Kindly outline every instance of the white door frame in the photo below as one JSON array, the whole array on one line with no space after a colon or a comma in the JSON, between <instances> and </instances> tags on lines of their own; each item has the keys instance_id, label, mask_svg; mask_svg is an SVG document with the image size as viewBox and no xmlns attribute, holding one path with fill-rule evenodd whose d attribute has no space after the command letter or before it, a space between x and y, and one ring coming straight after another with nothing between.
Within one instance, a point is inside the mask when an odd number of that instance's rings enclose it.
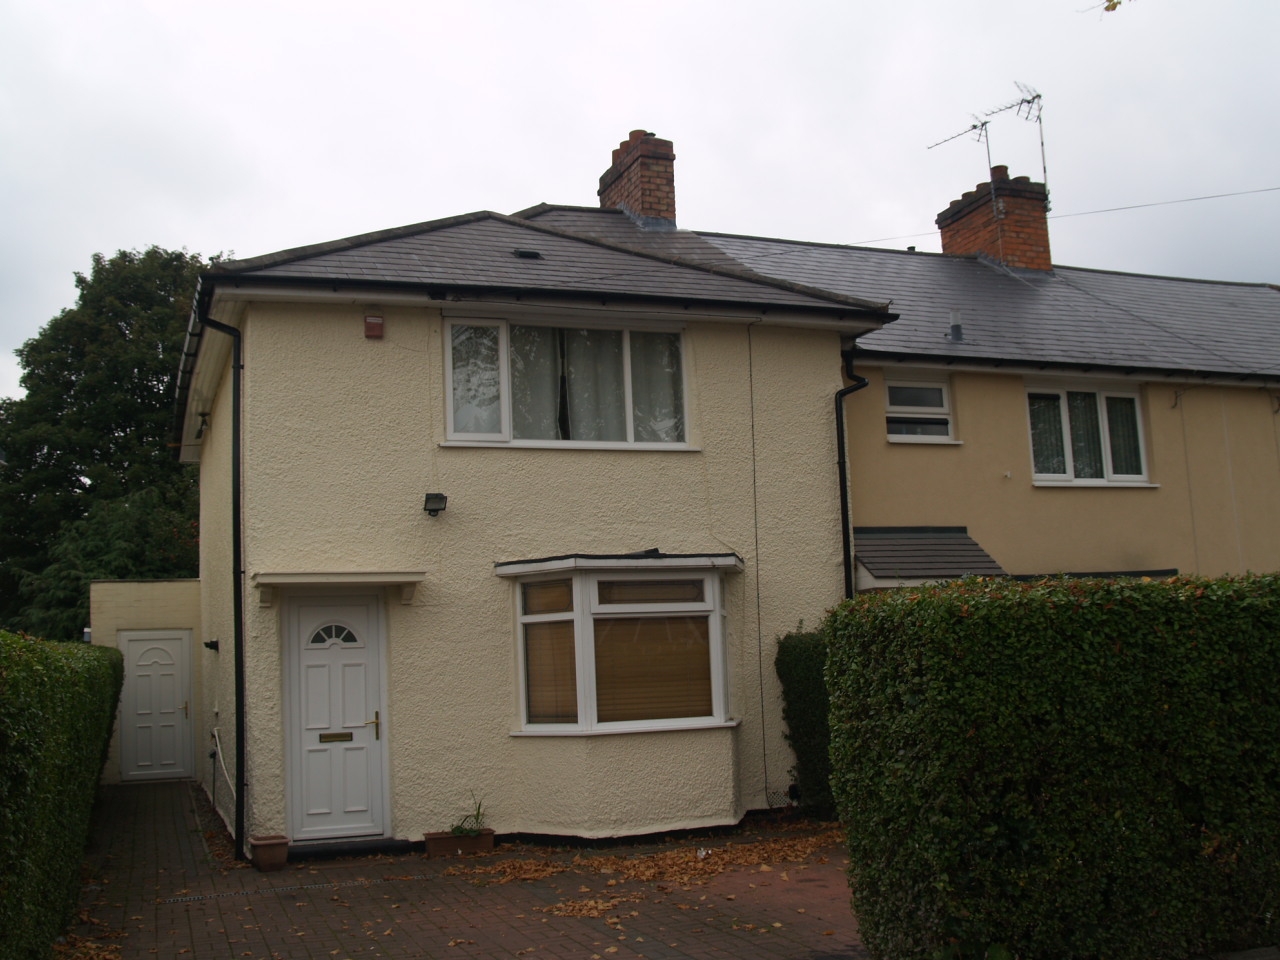
<instances>
[{"instance_id":1,"label":"white door frame","mask_svg":"<svg viewBox=\"0 0 1280 960\"><path fill-rule=\"evenodd\" d=\"M120 771L122 781L169 779L185 779L195 776L194 762L192 685L191 676L191 651L192 631L188 629L138 629L117 631L117 644L125 663L125 674L120 707ZM155 661L159 667L172 667L157 676L148 676L149 690L145 691L153 707L146 712L157 720L149 726L162 728L171 724L174 731L173 757L157 757L153 751L149 760L138 755L138 710L148 704L139 704L140 686L135 664L137 656L130 651L134 644L153 645L158 656L167 657L172 654L172 664ZM172 689L166 690L167 677L171 679ZM152 746L159 749L159 735Z\"/></svg>"},{"instance_id":2,"label":"white door frame","mask_svg":"<svg viewBox=\"0 0 1280 960\"><path fill-rule=\"evenodd\" d=\"M294 843L329 842L350 839L375 839L391 836L389 737L386 657L387 639L385 604L380 593L354 589L348 591L329 589L322 592L304 590L292 591L283 598L282 642L284 649L285 689L283 722L286 772L285 789L289 838ZM326 832L322 835L304 829L303 756L307 741L302 719L302 695L301 670L302 648L307 639L301 635L306 617L302 609L315 606L334 607L363 607L367 610L370 632L366 642L376 675L374 682L377 701L372 708L378 711L380 737L375 738L378 771L370 787L375 796L371 804L372 830Z\"/></svg>"}]
</instances>

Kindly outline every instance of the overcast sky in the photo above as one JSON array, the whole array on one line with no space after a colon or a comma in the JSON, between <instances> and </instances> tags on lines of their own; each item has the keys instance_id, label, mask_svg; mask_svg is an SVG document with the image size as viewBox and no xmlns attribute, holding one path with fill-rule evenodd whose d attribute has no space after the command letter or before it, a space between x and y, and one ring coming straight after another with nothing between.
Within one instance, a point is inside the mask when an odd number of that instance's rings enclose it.
<instances>
[{"instance_id":1,"label":"overcast sky","mask_svg":"<svg viewBox=\"0 0 1280 960\"><path fill-rule=\"evenodd\" d=\"M1039 131L1044 130L1054 261L1059 264L1213 279L1280 283L1280 97L1280 4L1273 0L1127 0L1117 13L1102 14L1098 0L786 0L448 0L176 2L172 0L0 0L0 396L20 395L14 349L75 300L74 272L89 272L92 254L155 246L245 256L483 209L510 213L541 201L596 206L598 178L630 129L644 128L675 142L678 223L690 229L938 251L934 216L987 176L988 160L1042 180ZM928 149L1020 97L1019 82L1042 94L1041 127L1010 110L988 118L988 144L967 135ZM1092 211L1244 191L1245 195L1106 213Z\"/></svg>"}]
</instances>

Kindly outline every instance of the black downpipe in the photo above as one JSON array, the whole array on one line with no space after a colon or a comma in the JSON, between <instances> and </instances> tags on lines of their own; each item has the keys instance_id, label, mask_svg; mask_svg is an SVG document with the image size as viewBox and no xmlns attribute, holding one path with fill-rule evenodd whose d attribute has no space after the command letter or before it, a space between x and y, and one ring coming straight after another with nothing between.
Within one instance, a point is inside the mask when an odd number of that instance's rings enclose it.
<instances>
[{"instance_id":1,"label":"black downpipe","mask_svg":"<svg viewBox=\"0 0 1280 960\"><path fill-rule=\"evenodd\" d=\"M844 418L844 401L847 396L868 386L867 380L853 372L853 349L842 351L845 377L852 383L835 393L836 433L841 511L842 552L844 572L844 588L845 600L854 597L854 573L847 458L847 441Z\"/></svg>"},{"instance_id":2,"label":"black downpipe","mask_svg":"<svg viewBox=\"0 0 1280 960\"><path fill-rule=\"evenodd\" d=\"M240 330L205 316L200 318L201 324L232 337L233 354L232 363L232 511L233 560L234 676L236 733L235 790L235 855L238 860L248 860L245 844L246 821L245 808L246 778L245 735L245 690L246 684L244 643L243 564L241 482L241 418L242 336Z\"/></svg>"}]
</instances>

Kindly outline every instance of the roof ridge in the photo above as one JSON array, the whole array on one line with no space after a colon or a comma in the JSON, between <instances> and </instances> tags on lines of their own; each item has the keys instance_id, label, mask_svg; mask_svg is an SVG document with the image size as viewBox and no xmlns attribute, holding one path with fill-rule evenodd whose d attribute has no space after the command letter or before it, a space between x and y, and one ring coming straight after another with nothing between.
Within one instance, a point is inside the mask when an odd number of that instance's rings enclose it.
<instances>
[{"instance_id":1,"label":"roof ridge","mask_svg":"<svg viewBox=\"0 0 1280 960\"><path fill-rule=\"evenodd\" d=\"M1255 288L1264 287L1270 287L1280 292L1280 286L1266 281L1245 281L1217 280L1206 278L1186 277L1158 274L1111 270L1102 268L1055 265L1054 269L1133 278L1141 278L1164 281L1173 281L1198 284Z\"/></svg>"},{"instance_id":2,"label":"roof ridge","mask_svg":"<svg viewBox=\"0 0 1280 960\"><path fill-rule=\"evenodd\" d=\"M221 262L206 272L213 275L230 275L253 270L258 270L324 254L353 249L371 244L423 234L469 222L476 222L486 219L506 217L491 211L481 210L449 217L360 234L338 239L281 250L249 258Z\"/></svg>"},{"instance_id":3,"label":"roof ridge","mask_svg":"<svg viewBox=\"0 0 1280 960\"><path fill-rule=\"evenodd\" d=\"M908 250L824 241L813 241L745 234L726 233L714 231L692 230L697 236L780 244L808 248L821 248L906 256L922 256L954 260L977 259L979 254L950 254L932 251ZM1179 276L1069 265L1054 263L1052 267L1053 271L1067 270L1126 277L1133 277L1211 285L1243 287L1270 287L1280 292L1280 284L1264 281L1241 281ZM1031 271L1035 273L1046 273L1050 271Z\"/></svg>"},{"instance_id":4,"label":"roof ridge","mask_svg":"<svg viewBox=\"0 0 1280 960\"><path fill-rule=\"evenodd\" d=\"M624 212L615 208L605 208L582 205L561 204L549 203L544 201L515 212L509 216L522 219L527 219L538 216L544 213L558 211L579 211L583 212L612 214L626 217Z\"/></svg>"},{"instance_id":5,"label":"roof ridge","mask_svg":"<svg viewBox=\"0 0 1280 960\"><path fill-rule=\"evenodd\" d=\"M889 303L867 300L838 293L828 289L776 278L754 272L747 268L737 269L688 259L668 254L661 254L624 244L614 242L564 229L500 214L493 214L493 218L518 224L526 228L671 265L801 294L830 302L888 315L887 320L896 319L896 315L888 314ZM698 236L697 231L676 231Z\"/></svg>"}]
</instances>

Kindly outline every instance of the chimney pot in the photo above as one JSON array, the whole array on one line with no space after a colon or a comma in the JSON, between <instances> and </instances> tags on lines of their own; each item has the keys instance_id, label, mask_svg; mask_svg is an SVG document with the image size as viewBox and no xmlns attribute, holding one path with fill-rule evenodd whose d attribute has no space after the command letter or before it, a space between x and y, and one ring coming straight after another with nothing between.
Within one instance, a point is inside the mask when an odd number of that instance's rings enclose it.
<instances>
[{"instance_id":1,"label":"chimney pot","mask_svg":"<svg viewBox=\"0 0 1280 960\"><path fill-rule=\"evenodd\" d=\"M990 172L992 181L1005 181L1009 179L1008 170L1007 165L997 165L992 167Z\"/></svg>"}]
</instances>

